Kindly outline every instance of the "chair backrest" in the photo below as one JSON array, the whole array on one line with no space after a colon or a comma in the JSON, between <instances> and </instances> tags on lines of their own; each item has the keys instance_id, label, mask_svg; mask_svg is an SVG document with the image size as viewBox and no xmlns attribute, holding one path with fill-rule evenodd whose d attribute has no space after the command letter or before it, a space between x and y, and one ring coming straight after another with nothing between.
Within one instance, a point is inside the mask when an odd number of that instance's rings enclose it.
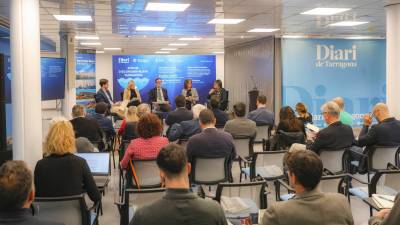
<instances>
[{"instance_id":1,"label":"chair backrest","mask_svg":"<svg viewBox=\"0 0 400 225\"><path fill-rule=\"evenodd\" d=\"M217 184L221 182L228 182L230 174L228 162L229 162L229 157L195 157L192 164L191 181L196 184L201 184L212 185Z\"/></svg>"},{"instance_id":2,"label":"chair backrest","mask_svg":"<svg viewBox=\"0 0 400 225\"><path fill-rule=\"evenodd\" d=\"M393 195L397 195L398 192L400 192L400 170L388 170L384 171L379 171L375 173L371 180L371 187L370 194L376 194L374 193L380 194Z\"/></svg>"},{"instance_id":3,"label":"chair backrest","mask_svg":"<svg viewBox=\"0 0 400 225\"><path fill-rule=\"evenodd\" d=\"M130 140L122 140L119 148L119 160L120 162L123 158L126 150L130 143Z\"/></svg>"},{"instance_id":4,"label":"chair backrest","mask_svg":"<svg viewBox=\"0 0 400 225\"><path fill-rule=\"evenodd\" d=\"M243 159L253 153L253 138L245 136L241 137L239 136L235 136L234 139L234 143L237 155L239 157Z\"/></svg>"},{"instance_id":5,"label":"chair backrest","mask_svg":"<svg viewBox=\"0 0 400 225\"><path fill-rule=\"evenodd\" d=\"M266 174L271 177L276 176L284 175L283 174L283 161L284 155L288 152L285 150L283 151L273 151L255 152L254 155L253 163L251 164L250 171L250 178L254 178L258 175L265 177L259 173ZM263 169L262 170L264 171L257 171L259 170Z\"/></svg>"},{"instance_id":6,"label":"chair backrest","mask_svg":"<svg viewBox=\"0 0 400 225\"><path fill-rule=\"evenodd\" d=\"M133 164L138 180L140 188L154 188L161 187L161 179L159 174L159 170L155 159L151 160L133 160ZM128 187L131 187L135 188L139 186L136 183L133 175L131 166L129 164L129 167L127 173L127 183Z\"/></svg>"},{"instance_id":7,"label":"chair backrest","mask_svg":"<svg viewBox=\"0 0 400 225\"><path fill-rule=\"evenodd\" d=\"M303 144L305 143L305 136L303 132L286 132L279 130L277 133L277 150L285 150L290 148L292 144L296 143Z\"/></svg>"},{"instance_id":8,"label":"chair backrest","mask_svg":"<svg viewBox=\"0 0 400 225\"><path fill-rule=\"evenodd\" d=\"M218 184L216 191L216 195L215 200L220 201L222 196L229 197L237 197L249 199L256 203L256 204L259 209L263 209L267 207L267 201L265 193L266 181L254 181L256 182L238 183L222 183Z\"/></svg>"},{"instance_id":9,"label":"chair backrest","mask_svg":"<svg viewBox=\"0 0 400 225\"><path fill-rule=\"evenodd\" d=\"M35 209L35 215L39 218L46 220L62 223L66 225L90 225L90 218L88 212L85 210L86 206L83 195L75 195L77 196L57 197L36 197L34 203Z\"/></svg>"},{"instance_id":10,"label":"chair backrest","mask_svg":"<svg viewBox=\"0 0 400 225\"><path fill-rule=\"evenodd\" d=\"M399 146L386 147L382 146L374 146L374 147L370 149L369 164L369 168L373 170L383 170L387 169L388 162L395 166L398 166L399 156Z\"/></svg>"},{"instance_id":11,"label":"chair backrest","mask_svg":"<svg viewBox=\"0 0 400 225\"><path fill-rule=\"evenodd\" d=\"M257 126L257 134L255 140L255 142L262 142L264 140L268 140L270 136L270 126L268 125L264 125L262 126Z\"/></svg>"},{"instance_id":12,"label":"chair backrest","mask_svg":"<svg viewBox=\"0 0 400 225\"><path fill-rule=\"evenodd\" d=\"M346 151L346 149L340 149L334 150L328 149L330 150L322 150L318 153L322 161L324 169L326 169L335 174L336 173L343 172L345 167L344 166L344 155Z\"/></svg>"},{"instance_id":13,"label":"chair backrest","mask_svg":"<svg viewBox=\"0 0 400 225\"><path fill-rule=\"evenodd\" d=\"M342 188L346 178L347 174L340 174L336 175L326 175L321 177L321 180L318 186L321 191L325 193L340 193L345 194Z\"/></svg>"}]
</instances>

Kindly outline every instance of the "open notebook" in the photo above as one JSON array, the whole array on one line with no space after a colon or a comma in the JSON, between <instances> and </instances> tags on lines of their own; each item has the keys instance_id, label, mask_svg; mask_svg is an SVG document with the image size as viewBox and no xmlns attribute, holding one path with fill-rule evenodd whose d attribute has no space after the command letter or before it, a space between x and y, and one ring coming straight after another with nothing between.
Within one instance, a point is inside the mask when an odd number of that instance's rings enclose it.
<instances>
[{"instance_id":1,"label":"open notebook","mask_svg":"<svg viewBox=\"0 0 400 225\"><path fill-rule=\"evenodd\" d=\"M395 196L387 195L377 194L373 194L372 197L372 199L375 203L380 209L390 209L392 208L394 204Z\"/></svg>"},{"instance_id":2,"label":"open notebook","mask_svg":"<svg viewBox=\"0 0 400 225\"><path fill-rule=\"evenodd\" d=\"M223 210L229 213L239 213L244 211L250 208L240 197L228 197L222 196L221 199L221 203Z\"/></svg>"}]
</instances>

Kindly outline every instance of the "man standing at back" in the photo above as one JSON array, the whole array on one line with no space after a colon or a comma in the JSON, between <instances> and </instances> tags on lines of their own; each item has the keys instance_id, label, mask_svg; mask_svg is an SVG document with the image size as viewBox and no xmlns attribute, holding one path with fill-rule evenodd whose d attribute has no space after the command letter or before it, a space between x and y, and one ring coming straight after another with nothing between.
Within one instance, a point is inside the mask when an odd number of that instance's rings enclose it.
<instances>
[{"instance_id":1,"label":"man standing at back","mask_svg":"<svg viewBox=\"0 0 400 225\"><path fill-rule=\"evenodd\" d=\"M284 163L288 170L289 183L295 191L295 197L287 201L278 202L268 208L263 217L262 221L262 225L347 225L354 225L350 206L345 196L337 193L322 193L317 187L322 177L323 167L321 159L314 152L307 150L296 150L287 153L284 158Z\"/></svg>"},{"instance_id":2,"label":"man standing at back","mask_svg":"<svg viewBox=\"0 0 400 225\"><path fill-rule=\"evenodd\" d=\"M255 137L257 133L257 129L256 124L255 122L249 119L245 118L246 110L246 106L243 102L239 102L233 106L235 118L227 122L223 130L229 133L234 137L241 136L251 137Z\"/></svg>"},{"instance_id":3,"label":"man standing at back","mask_svg":"<svg viewBox=\"0 0 400 225\"><path fill-rule=\"evenodd\" d=\"M271 128L274 124L274 113L268 110L266 106L267 100L266 96L262 95L261 95L257 97L257 103L256 101L257 109L249 113L248 118L249 119L255 122L256 122L257 126L269 125Z\"/></svg>"},{"instance_id":4,"label":"man standing at back","mask_svg":"<svg viewBox=\"0 0 400 225\"><path fill-rule=\"evenodd\" d=\"M339 106L340 110L340 121L344 124L350 126L354 125L353 124L353 119L351 114L345 111L345 107L344 100L342 97L337 97L332 100Z\"/></svg>"},{"instance_id":5,"label":"man standing at back","mask_svg":"<svg viewBox=\"0 0 400 225\"><path fill-rule=\"evenodd\" d=\"M191 164L187 162L185 151L181 146L174 144L169 144L160 151L157 157L157 162L160 172L161 179L167 190L165 196L161 199L149 205L138 209L129 225L132 225L206 225L226 225L227 223L222 209L217 202L200 198L190 190L188 176L191 169Z\"/></svg>"},{"instance_id":6,"label":"man standing at back","mask_svg":"<svg viewBox=\"0 0 400 225\"><path fill-rule=\"evenodd\" d=\"M33 216L30 207L34 200L35 194L33 183L32 173L28 168L24 161L8 161L0 167L0 224L3 225L62 225L59 223L49 222L43 221Z\"/></svg>"}]
</instances>

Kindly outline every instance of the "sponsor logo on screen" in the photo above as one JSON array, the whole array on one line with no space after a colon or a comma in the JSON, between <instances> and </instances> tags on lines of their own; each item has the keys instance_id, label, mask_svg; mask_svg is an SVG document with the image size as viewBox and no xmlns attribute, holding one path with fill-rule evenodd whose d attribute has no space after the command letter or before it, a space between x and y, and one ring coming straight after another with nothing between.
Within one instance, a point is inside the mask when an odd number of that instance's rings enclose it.
<instances>
[{"instance_id":1,"label":"sponsor logo on screen","mask_svg":"<svg viewBox=\"0 0 400 225\"><path fill-rule=\"evenodd\" d=\"M316 60L315 67L320 68L339 68L344 69L349 68L353 68L357 67L357 46L352 44L352 47L347 49L342 49L338 48L334 45L330 45L316 44Z\"/></svg>"}]
</instances>

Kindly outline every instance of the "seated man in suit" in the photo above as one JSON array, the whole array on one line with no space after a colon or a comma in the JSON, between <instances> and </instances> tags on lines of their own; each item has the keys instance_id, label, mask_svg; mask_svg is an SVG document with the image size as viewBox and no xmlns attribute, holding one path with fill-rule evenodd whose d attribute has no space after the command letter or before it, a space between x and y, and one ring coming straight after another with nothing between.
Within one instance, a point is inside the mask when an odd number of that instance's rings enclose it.
<instances>
[{"instance_id":1,"label":"seated man in suit","mask_svg":"<svg viewBox=\"0 0 400 225\"><path fill-rule=\"evenodd\" d=\"M177 141L175 140L182 139L187 139L196 134L201 132L201 130L199 122L199 115L202 110L206 109L205 105L197 104L192 107L193 116L193 120L183 121L179 123L176 123L170 127L169 131L167 134L167 136L170 142Z\"/></svg>"},{"instance_id":2,"label":"seated man in suit","mask_svg":"<svg viewBox=\"0 0 400 225\"><path fill-rule=\"evenodd\" d=\"M321 108L322 113L325 121L328 126L317 133L315 139L313 143L307 145L308 149L312 150L318 154L322 150L328 150L330 149L335 150L350 147L354 144L354 134L351 126L345 125L339 120L340 110L339 106L335 102L331 101L324 104Z\"/></svg>"},{"instance_id":3,"label":"seated man in suit","mask_svg":"<svg viewBox=\"0 0 400 225\"><path fill-rule=\"evenodd\" d=\"M236 158L236 151L232 136L226 132L217 130L215 126L216 122L215 116L211 110L206 109L201 111L199 117L200 125L202 132L191 137L187 144L187 151L189 162L193 162L194 158L199 156L210 157L229 157L229 164L231 167L232 160Z\"/></svg>"},{"instance_id":4,"label":"seated man in suit","mask_svg":"<svg viewBox=\"0 0 400 225\"><path fill-rule=\"evenodd\" d=\"M218 79L219 80L215 80L213 84L213 88L209 91L209 93L207 97L208 100L211 100L212 97L216 97L218 100L219 105L218 108L223 111L224 111L227 109L229 100L228 99L228 93L222 86L222 81Z\"/></svg>"},{"instance_id":5,"label":"seated man in suit","mask_svg":"<svg viewBox=\"0 0 400 225\"><path fill-rule=\"evenodd\" d=\"M30 208L35 196L35 191L34 189L32 172L28 168L25 162L21 161L9 161L0 166L0 224L3 225L62 225L59 223L44 221L33 216Z\"/></svg>"},{"instance_id":6,"label":"seated man in suit","mask_svg":"<svg viewBox=\"0 0 400 225\"><path fill-rule=\"evenodd\" d=\"M235 119L230 120L225 124L224 131L225 131L229 133L234 137L239 136L245 136L254 138L256 136L257 132L257 127L255 122L246 118L245 119L246 111L246 106L244 103L240 102L233 106Z\"/></svg>"},{"instance_id":7,"label":"seated man in suit","mask_svg":"<svg viewBox=\"0 0 400 225\"><path fill-rule=\"evenodd\" d=\"M72 115L73 119L71 120L70 121L73 126L75 134L75 138L84 137L88 139L93 143L99 143L103 138L103 133L97 121L92 118L90 118L86 117L85 108L83 105L74 105L72 109Z\"/></svg>"},{"instance_id":8,"label":"seated man in suit","mask_svg":"<svg viewBox=\"0 0 400 225\"><path fill-rule=\"evenodd\" d=\"M395 201L394 205L392 209L383 209L378 212L375 216L371 217L369 221L369 225L391 225L398 224L400 216L400 194L398 194L395 199Z\"/></svg>"},{"instance_id":9,"label":"seated man in suit","mask_svg":"<svg viewBox=\"0 0 400 225\"><path fill-rule=\"evenodd\" d=\"M191 169L191 164L188 163L185 151L181 146L174 144L170 144L160 150L156 160L160 171L160 175L166 190L165 196L151 204L138 209L129 225L185 225L189 224L204 225L227 225L224 213L220 205L216 202L212 200L206 200L199 197L190 190L188 175Z\"/></svg>"},{"instance_id":10,"label":"seated man in suit","mask_svg":"<svg viewBox=\"0 0 400 225\"><path fill-rule=\"evenodd\" d=\"M229 118L227 113L219 108L219 99L217 96L213 96L210 100L210 106L213 113L216 119L216 127L219 128L223 128L228 120Z\"/></svg>"},{"instance_id":11,"label":"seated man in suit","mask_svg":"<svg viewBox=\"0 0 400 225\"><path fill-rule=\"evenodd\" d=\"M258 109L254 110L248 114L248 119L252 120L252 121L256 122L257 126L269 125L272 128L274 125L274 113L268 110L266 106L267 100L266 96L262 95L258 96L257 99L256 104Z\"/></svg>"},{"instance_id":12,"label":"seated man in suit","mask_svg":"<svg viewBox=\"0 0 400 225\"><path fill-rule=\"evenodd\" d=\"M108 88L109 88L109 81L106 79L100 79L99 84L101 88L98 91L95 96L95 100L97 104L98 103L103 102L107 104L108 109L110 109L113 104L114 104L112 96Z\"/></svg>"},{"instance_id":13,"label":"seated man in suit","mask_svg":"<svg viewBox=\"0 0 400 225\"><path fill-rule=\"evenodd\" d=\"M192 120L193 118L193 113L189 110L186 107L186 101L184 96L180 95L179 95L175 97L176 110L169 112L167 117L165 121L168 126L172 126L173 124L182 122L183 121Z\"/></svg>"},{"instance_id":14,"label":"seated man in suit","mask_svg":"<svg viewBox=\"0 0 400 225\"><path fill-rule=\"evenodd\" d=\"M170 111L170 105L168 104L161 104L169 101L168 94L166 89L162 87L162 82L161 78L156 78L155 81L156 87L150 90L148 95L149 97L149 104L153 105L153 102L160 103L159 106L159 110L163 112L166 112Z\"/></svg>"},{"instance_id":15,"label":"seated man in suit","mask_svg":"<svg viewBox=\"0 0 400 225\"><path fill-rule=\"evenodd\" d=\"M291 224L302 225L319 225L323 224L350 225L354 224L350 206L345 196L337 193L323 193L319 190L318 185L322 176L323 170L322 162L318 155L311 151L307 150L296 150L286 154L284 158L284 163L288 171L289 182L291 186L295 191L295 195L291 200L278 202L268 207L263 217L261 225L287 225Z\"/></svg>"},{"instance_id":16,"label":"seated man in suit","mask_svg":"<svg viewBox=\"0 0 400 225\"><path fill-rule=\"evenodd\" d=\"M106 117L107 109L108 111L107 106L105 103L101 102L99 103L97 103L95 107L95 113L93 116L93 117L98 123L100 127L105 134L106 135L106 139L108 140L113 136L116 134L113 124L110 118Z\"/></svg>"}]
</instances>

